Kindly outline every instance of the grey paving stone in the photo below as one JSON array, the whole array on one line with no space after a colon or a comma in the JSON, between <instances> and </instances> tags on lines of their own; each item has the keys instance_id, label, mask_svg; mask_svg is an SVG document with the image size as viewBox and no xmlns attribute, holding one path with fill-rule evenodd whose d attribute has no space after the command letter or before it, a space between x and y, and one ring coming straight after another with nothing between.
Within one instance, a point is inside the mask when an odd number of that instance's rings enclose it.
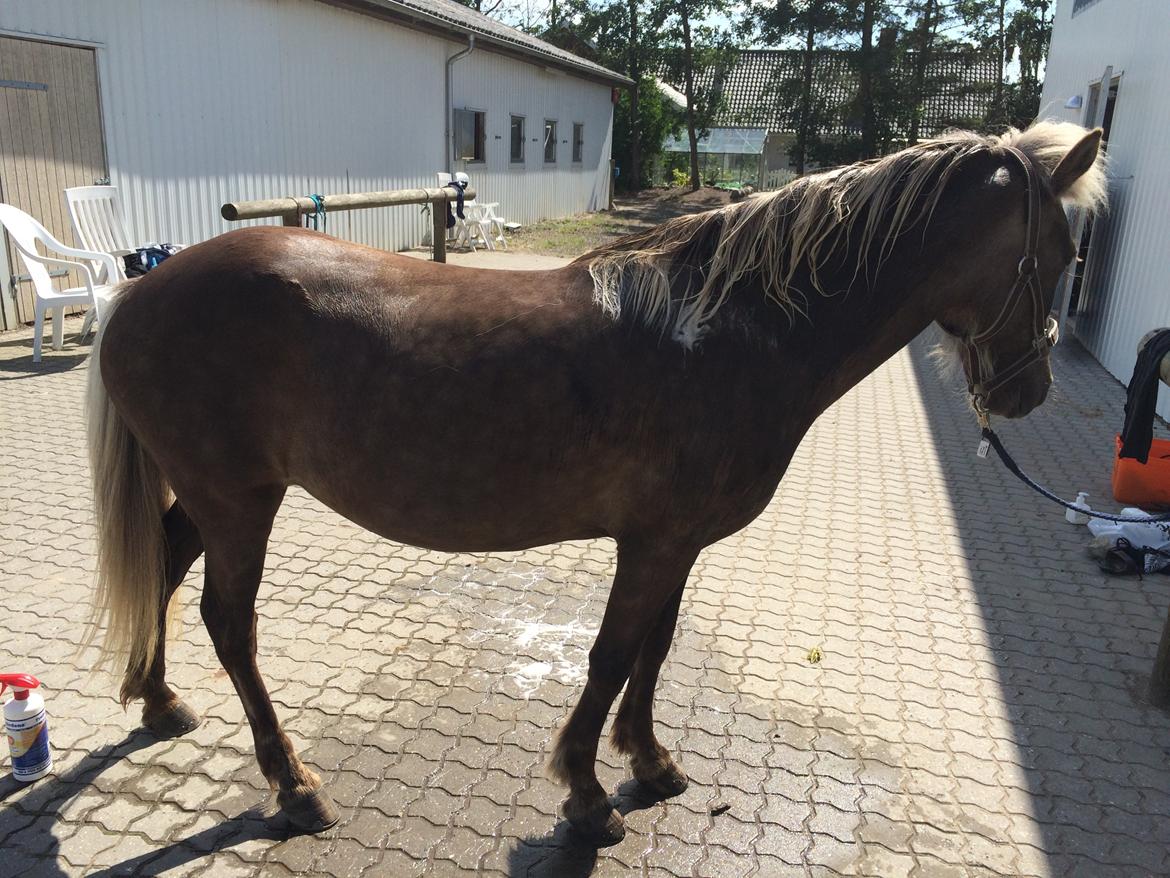
<instances>
[{"instance_id":1,"label":"grey paving stone","mask_svg":"<svg viewBox=\"0 0 1170 878\"><path fill-rule=\"evenodd\" d=\"M251 811L268 796L241 706L214 655L197 613L202 562L192 570L168 660L169 681L204 715L204 725L177 742L159 742L136 732L138 709L120 710L114 677L91 672L94 650L79 650L94 563L81 401L88 363L73 350L30 364L28 331L0 335L0 587L11 600L0 664L35 672L46 682L57 774L27 787L0 778L0 826L5 868L14 874L337 875L742 875L1121 875L1170 873L1163 840L1170 831L1170 762L1161 744L1166 718L1136 701L1170 598L1164 580L1106 579L1084 554L1087 536L973 452L973 426L961 396L939 382L918 340L824 414L798 452L773 502L752 526L703 552L690 580L656 708L659 738L680 757L692 787L675 801L635 804L625 843L597 852L580 850L558 816L563 792L543 774L552 739L577 697L612 571L612 544L598 540L510 553L450 556L381 542L292 489L275 524L260 602L260 664L287 731L342 808L342 824L321 836L288 838ZM1108 505L1112 436L1121 422L1122 389L1073 343L1057 350L1051 400L1024 422L1001 425L1001 435L1032 474L1066 494L1087 489L1096 505ZM602 747L599 772L611 790L627 779L622 760ZM64 450L59 465L44 466L40 449L50 441Z\"/></svg>"}]
</instances>

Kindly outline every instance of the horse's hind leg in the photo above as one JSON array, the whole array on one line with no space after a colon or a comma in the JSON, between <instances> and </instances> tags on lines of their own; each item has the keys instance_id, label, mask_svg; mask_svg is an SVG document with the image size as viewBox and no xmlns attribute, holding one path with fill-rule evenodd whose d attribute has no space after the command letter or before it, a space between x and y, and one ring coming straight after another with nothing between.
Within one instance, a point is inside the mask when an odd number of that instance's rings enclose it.
<instances>
[{"instance_id":1,"label":"horse's hind leg","mask_svg":"<svg viewBox=\"0 0 1170 878\"><path fill-rule=\"evenodd\" d=\"M600 630L589 656L588 680L581 697L561 732L549 765L552 776L569 784L570 794L565 806L565 815L579 832L597 845L616 844L624 835L623 817L613 809L595 774L594 766L599 738L610 707L627 680L646 637L648 623L659 618L685 578L698 551L669 551L624 541L618 547L618 566Z\"/></svg>"},{"instance_id":2,"label":"horse's hind leg","mask_svg":"<svg viewBox=\"0 0 1170 878\"><path fill-rule=\"evenodd\" d=\"M165 680L165 646L167 611L172 596L203 549L201 534L177 500L163 517L166 545L166 573L162 588L163 594L158 622L158 640L155 655L144 677L135 679L128 674L123 683L121 695L124 703L138 696L144 699L143 724L158 736L164 738L181 735L197 727L201 721L194 711L176 696Z\"/></svg>"},{"instance_id":3,"label":"horse's hind leg","mask_svg":"<svg viewBox=\"0 0 1170 878\"><path fill-rule=\"evenodd\" d=\"M667 749L658 742L653 731L653 698L660 668L669 650L673 638L684 585L679 585L646 636L633 669L613 725L612 741L616 749L631 756L630 764L634 777L657 795L663 797L678 795L687 789L688 780L684 772L676 765Z\"/></svg>"},{"instance_id":4,"label":"horse's hind leg","mask_svg":"<svg viewBox=\"0 0 1170 878\"><path fill-rule=\"evenodd\" d=\"M216 518L213 532L203 528L206 576L200 611L219 658L238 692L253 732L257 759L265 777L278 794L278 801L290 820L301 830L315 832L331 827L339 819L335 805L321 789L320 779L299 760L287 736L283 733L256 663L256 625L255 600L263 572L267 544L272 522L284 494L283 487L264 491Z\"/></svg>"}]
</instances>

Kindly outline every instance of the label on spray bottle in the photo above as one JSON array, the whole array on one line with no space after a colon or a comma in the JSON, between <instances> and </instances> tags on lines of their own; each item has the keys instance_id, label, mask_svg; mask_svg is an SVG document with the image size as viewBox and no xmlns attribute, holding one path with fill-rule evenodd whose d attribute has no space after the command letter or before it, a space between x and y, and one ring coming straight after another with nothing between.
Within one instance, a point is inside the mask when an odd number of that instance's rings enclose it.
<instances>
[{"instance_id":1,"label":"label on spray bottle","mask_svg":"<svg viewBox=\"0 0 1170 878\"><path fill-rule=\"evenodd\" d=\"M20 720L6 719L6 725L9 745L12 757L13 774L19 779L38 775L46 770L51 763L46 713L43 708L38 714Z\"/></svg>"}]
</instances>

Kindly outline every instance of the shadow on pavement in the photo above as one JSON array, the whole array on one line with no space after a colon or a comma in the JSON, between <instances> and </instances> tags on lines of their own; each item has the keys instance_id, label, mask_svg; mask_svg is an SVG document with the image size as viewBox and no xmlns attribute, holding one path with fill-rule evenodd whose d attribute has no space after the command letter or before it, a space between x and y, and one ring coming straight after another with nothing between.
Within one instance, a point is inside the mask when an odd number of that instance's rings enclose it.
<instances>
[{"instance_id":1,"label":"shadow on pavement","mask_svg":"<svg viewBox=\"0 0 1170 878\"><path fill-rule=\"evenodd\" d=\"M31 352L25 358L0 360L0 374L0 381L12 381L65 372L72 370L87 360L89 355L87 346L84 353L70 354L46 355L40 364L33 362Z\"/></svg>"},{"instance_id":2,"label":"shadow on pavement","mask_svg":"<svg viewBox=\"0 0 1170 878\"><path fill-rule=\"evenodd\" d=\"M295 834L282 825L275 825L258 809L252 809L200 832L107 868L88 873L88 878L112 878L116 876L147 874L163 874L216 852L253 840L283 841Z\"/></svg>"},{"instance_id":3,"label":"shadow on pavement","mask_svg":"<svg viewBox=\"0 0 1170 878\"><path fill-rule=\"evenodd\" d=\"M529 878L586 878L591 875L596 865L598 848L581 839L562 817L552 832L542 837L530 837L519 840L509 853L508 870L509 876L525 876ZM633 812L651 807L665 799L648 793L636 780L628 779L621 784L610 798L611 804L623 817Z\"/></svg>"},{"instance_id":4,"label":"shadow on pavement","mask_svg":"<svg viewBox=\"0 0 1170 878\"><path fill-rule=\"evenodd\" d=\"M963 394L943 384L927 354L929 343L921 337L908 349L980 612L1011 735L1017 749L1014 785L1025 787L1038 831L1034 842L1044 850L1051 875L1166 874L1163 841L1170 822L1170 768L1167 717L1142 701L1170 594L1170 576L1120 577L1102 574L1085 551L1090 538L1087 528L1066 523L1062 511L1014 479L992 453L985 461L975 457L978 431ZM1087 490L1094 508L1116 511L1109 484L1115 435L1123 420L1124 389L1074 340L1060 345L1053 354L1054 385L1045 404L1020 421L996 420L994 427L1026 473L1065 498Z\"/></svg>"},{"instance_id":5,"label":"shadow on pavement","mask_svg":"<svg viewBox=\"0 0 1170 878\"><path fill-rule=\"evenodd\" d=\"M119 743L103 745L81 760L77 765L58 774L53 774L34 782L31 787L16 780L10 773L0 783L0 801L6 801L18 792L28 792L17 800L0 809L0 842L7 849L11 843L18 842L20 848L41 859L34 873L39 876L61 876L69 874L61 869L60 841L51 831L57 826L60 813L73 797L85 791L104 771L130 754L156 744L157 738L141 730L135 730Z\"/></svg>"},{"instance_id":6,"label":"shadow on pavement","mask_svg":"<svg viewBox=\"0 0 1170 878\"><path fill-rule=\"evenodd\" d=\"M0 374L0 381L10 381L69 371L84 362L91 352L94 335L92 331L83 342L78 339L83 317L67 317L62 351L54 352L51 347L51 338L48 333L44 336L42 361L38 363L33 362L33 338L29 331L16 331L0 334L0 349L24 350L25 355L14 358L0 358Z\"/></svg>"}]
</instances>

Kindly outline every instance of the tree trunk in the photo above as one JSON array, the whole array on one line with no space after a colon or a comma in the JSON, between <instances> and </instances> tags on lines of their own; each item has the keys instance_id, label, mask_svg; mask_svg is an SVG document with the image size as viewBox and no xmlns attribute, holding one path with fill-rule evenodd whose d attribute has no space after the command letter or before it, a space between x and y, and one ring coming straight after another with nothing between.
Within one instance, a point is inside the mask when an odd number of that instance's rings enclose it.
<instances>
[{"instance_id":1,"label":"tree trunk","mask_svg":"<svg viewBox=\"0 0 1170 878\"><path fill-rule=\"evenodd\" d=\"M995 122L996 126L1006 124L1007 116L1004 105L1004 69L1006 48L1005 12L1006 0L999 0L998 7L997 36L997 75L994 102L994 110L996 114Z\"/></svg>"},{"instance_id":2,"label":"tree trunk","mask_svg":"<svg viewBox=\"0 0 1170 878\"><path fill-rule=\"evenodd\" d=\"M925 79L931 45L933 41L933 22L937 6L936 0L924 0L922 14L916 28L916 54L912 70L911 94L913 101L908 140L910 144L918 143L922 116L925 99Z\"/></svg>"},{"instance_id":3,"label":"tree trunk","mask_svg":"<svg viewBox=\"0 0 1170 878\"><path fill-rule=\"evenodd\" d=\"M862 127L861 138L861 158L867 159L877 156L876 139L876 120L873 89L874 58L873 33L876 5L879 0L864 0L862 24L859 87L859 99L861 106Z\"/></svg>"},{"instance_id":4,"label":"tree trunk","mask_svg":"<svg viewBox=\"0 0 1170 878\"><path fill-rule=\"evenodd\" d=\"M810 12L807 24L805 52L804 53L797 133L794 145L794 158L797 175L803 175L806 167L808 147L811 131L811 98L816 30L813 18Z\"/></svg>"},{"instance_id":5,"label":"tree trunk","mask_svg":"<svg viewBox=\"0 0 1170 878\"><path fill-rule=\"evenodd\" d=\"M679 7L683 35L684 51L684 81L685 89L687 126L690 151L690 184L692 192L698 190L701 185L699 170L697 138L694 104L694 64L689 17L689 10L687 0L680 0Z\"/></svg>"},{"instance_id":6,"label":"tree trunk","mask_svg":"<svg viewBox=\"0 0 1170 878\"><path fill-rule=\"evenodd\" d=\"M638 22L638 0L628 0L629 17L628 74L634 83L630 91L630 139L627 175L627 187L633 192L641 189L641 131L639 111L640 67L640 52Z\"/></svg>"}]
</instances>

